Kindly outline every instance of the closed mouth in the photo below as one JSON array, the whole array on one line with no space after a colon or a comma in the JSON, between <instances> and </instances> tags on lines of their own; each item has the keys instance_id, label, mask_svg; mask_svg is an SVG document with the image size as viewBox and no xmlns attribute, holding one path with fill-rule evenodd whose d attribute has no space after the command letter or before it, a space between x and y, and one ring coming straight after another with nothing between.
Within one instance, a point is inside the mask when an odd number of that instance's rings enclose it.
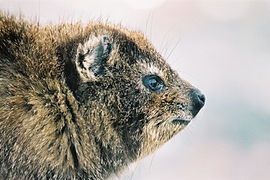
<instances>
[{"instance_id":1,"label":"closed mouth","mask_svg":"<svg viewBox=\"0 0 270 180\"><path fill-rule=\"evenodd\" d=\"M190 122L190 120L185 120L177 118L177 119L172 120L171 122L174 124L184 125L188 125Z\"/></svg>"}]
</instances>

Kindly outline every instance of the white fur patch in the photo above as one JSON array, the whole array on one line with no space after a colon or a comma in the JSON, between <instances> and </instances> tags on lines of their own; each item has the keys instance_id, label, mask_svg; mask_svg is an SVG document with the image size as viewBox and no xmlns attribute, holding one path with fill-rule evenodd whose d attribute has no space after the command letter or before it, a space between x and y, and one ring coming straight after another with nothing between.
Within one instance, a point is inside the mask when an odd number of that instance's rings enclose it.
<instances>
[{"instance_id":1,"label":"white fur patch","mask_svg":"<svg viewBox=\"0 0 270 180\"><path fill-rule=\"evenodd\" d=\"M144 70L144 73L147 74L155 74L161 77L162 79L164 76L164 72L160 69L154 65L150 63L138 63L140 67L141 66Z\"/></svg>"}]
</instances>

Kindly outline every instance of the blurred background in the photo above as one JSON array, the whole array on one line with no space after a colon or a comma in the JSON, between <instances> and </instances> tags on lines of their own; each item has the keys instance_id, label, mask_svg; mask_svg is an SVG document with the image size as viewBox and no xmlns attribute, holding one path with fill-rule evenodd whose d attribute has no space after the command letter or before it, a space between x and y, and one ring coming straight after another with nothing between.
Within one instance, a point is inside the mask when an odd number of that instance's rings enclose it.
<instances>
[{"instance_id":1,"label":"blurred background","mask_svg":"<svg viewBox=\"0 0 270 180\"><path fill-rule=\"evenodd\" d=\"M81 21L85 23L89 21L102 19L114 23L121 24L131 29L142 31L180 75L200 89L206 96L206 105L195 120L185 129L152 155L132 165L124 172L111 178L115 180L254 180L270 180L270 174L270 1L241 0L95 0L0 0L0 10L17 15L21 15L44 24L51 23L55 24L65 21Z\"/></svg>"}]
</instances>

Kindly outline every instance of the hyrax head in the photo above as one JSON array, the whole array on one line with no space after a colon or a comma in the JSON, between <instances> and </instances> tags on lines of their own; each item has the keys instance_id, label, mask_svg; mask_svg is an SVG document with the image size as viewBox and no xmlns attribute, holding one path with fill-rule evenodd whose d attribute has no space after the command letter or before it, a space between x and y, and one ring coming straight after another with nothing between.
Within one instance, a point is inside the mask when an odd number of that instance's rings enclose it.
<instances>
[{"instance_id":1,"label":"hyrax head","mask_svg":"<svg viewBox=\"0 0 270 180\"><path fill-rule=\"evenodd\" d=\"M129 31L123 28L99 27L78 45L76 51L73 63L76 70L76 76L79 83L73 85L74 93L79 102L84 106L86 117L87 115L90 120L94 110L99 116L99 121L94 117L96 126L106 126L101 133L109 137L111 132L115 132L119 136L131 159L135 159L140 158L148 154L167 141L185 127L196 115L203 106L205 102L205 98L203 94L186 81L182 80L153 47L139 32ZM116 142L112 142L111 146Z\"/></svg>"}]
</instances>

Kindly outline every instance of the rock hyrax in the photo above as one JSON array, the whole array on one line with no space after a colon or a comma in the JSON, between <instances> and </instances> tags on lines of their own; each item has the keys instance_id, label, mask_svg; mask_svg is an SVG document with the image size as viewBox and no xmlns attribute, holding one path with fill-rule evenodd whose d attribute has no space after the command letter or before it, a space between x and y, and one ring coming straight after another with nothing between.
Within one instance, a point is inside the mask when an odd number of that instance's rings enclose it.
<instances>
[{"instance_id":1,"label":"rock hyrax","mask_svg":"<svg viewBox=\"0 0 270 180\"><path fill-rule=\"evenodd\" d=\"M196 115L205 103L205 97L198 90L178 76L149 42L145 38L142 33L129 30L118 25L117 26L99 23L91 23L87 25L75 24L66 24L42 26L1 13L0 18L0 179L31 179L35 180L54 179L98 180L107 178L111 174L118 172L128 164L147 155L155 150L185 127Z\"/></svg>"}]
</instances>

